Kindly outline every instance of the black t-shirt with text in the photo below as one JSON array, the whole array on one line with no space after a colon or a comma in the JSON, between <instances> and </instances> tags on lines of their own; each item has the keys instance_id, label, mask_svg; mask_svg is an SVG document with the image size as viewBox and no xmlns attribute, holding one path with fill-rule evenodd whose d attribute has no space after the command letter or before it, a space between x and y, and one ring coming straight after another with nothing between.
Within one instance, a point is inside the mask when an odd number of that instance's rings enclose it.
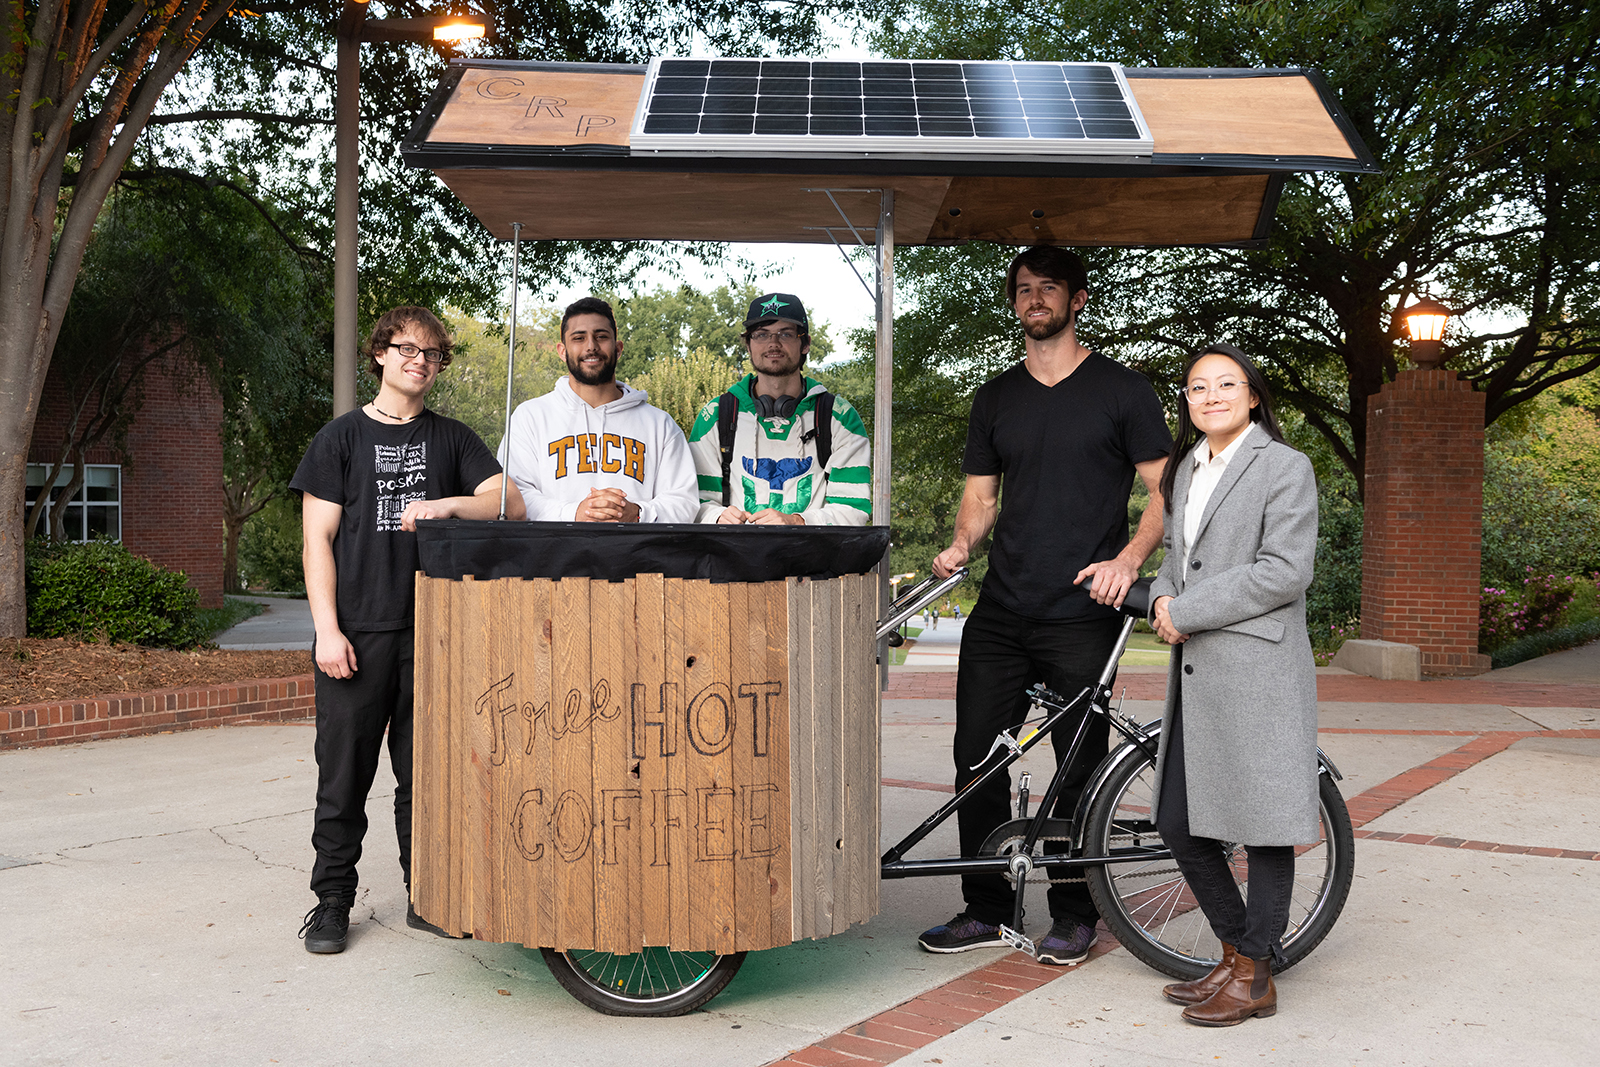
<instances>
[{"instance_id":1,"label":"black t-shirt with text","mask_svg":"<svg viewBox=\"0 0 1600 1067\"><path fill-rule=\"evenodd\" d=\"M1036 380L1023 361L980 387L974 396L962 469L967 475L1001 476L1001 499L982 594L1022 617L1046 622L1115 616L1113 609L1094 603L1085 589L1072 585L1073 576L1088 564L1111 559L1128 544L1128 502L1137 464L1168 455L1173 442L1158 398L1146 377L1094 351L1066 378L1051 388Z\"/></svg>"},{"instance_id":2,"label":"black t-shirt with text","mask_svg":"<svg viewBox=\"0 0 1600 1067\"><path fill-rule=\"evenodd\" d=\"M411 627L414 620L414 575L419 566L415 535L400 529L401 516L410 502L471 494L481 483L502 471L499 464L478 436L463 423L428 411L412 422L401 425L382 424L358 409L332 420L318 432L290 483L291 488L343 507L333 547L337 583L337 609L340 628L346 631L385 631Z\"/></svg>"}]
</instances>

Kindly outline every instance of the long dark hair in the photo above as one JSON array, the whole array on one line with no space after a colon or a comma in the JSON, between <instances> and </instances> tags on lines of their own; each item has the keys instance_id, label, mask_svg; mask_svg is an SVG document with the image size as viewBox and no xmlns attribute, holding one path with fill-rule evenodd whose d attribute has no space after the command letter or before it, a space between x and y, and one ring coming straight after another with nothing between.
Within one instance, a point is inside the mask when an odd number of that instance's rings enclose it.
<instances>
[{"instance_id":1,"label":"long dark hair","mask_svg":"<svg viewBox=\"0 0 1600 1067\"><path fill-rule=\"evenodd\" d=\"M1243 372L1246 384L1258 403L1250 411L1250 420L1258 425L1274 440L1284 444L1284 439L1272 410L1271 392L1259 368L1246 354L1236 347L1225 343L1217 343L1190 357L1181 376L1185 391L1178 406L1178 429L1173 449L1164 468L1159 487L1164 501L1165 511L1170 514L1173 508L1172 497L1179 464L1184 461L1203 435L1194 424L1190 412L1186 392L1189 375L1196 363L1207 355L1222 355L1234 361Z\"/></svg>"}]
</instances>

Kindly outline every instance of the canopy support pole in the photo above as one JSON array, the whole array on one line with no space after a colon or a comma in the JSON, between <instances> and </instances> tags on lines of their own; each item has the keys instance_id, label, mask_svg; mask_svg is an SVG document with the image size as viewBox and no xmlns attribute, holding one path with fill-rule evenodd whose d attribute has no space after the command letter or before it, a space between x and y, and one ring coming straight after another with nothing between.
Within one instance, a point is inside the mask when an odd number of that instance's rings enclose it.
<instances>
[{"instance_id":1,"label":"canopy support pole","mask_svg":"<svg viewBox=\"0 0 1600 1067\"><path fill-rule=\"evenodd\" d=\"M876 236L876 279L877 283L873 453L872 476L873 524L886 527L890 525L890 489L893 382L894 252L894 189L885 187L880 193L880 213ZM892 544L880 566L880 604L887 605L892 599L891 574ZM878 642L879 686L880 695L888 686L889 647L886 638Z\"/></svg>"},{"instance_id":2,"label":"canopy support pole","mask_svg":"<svg viewBox=\"0 0 1600 1067\"><path fill-rule=\"evenodd\" d=\"M510 429L512 409L517 319L517 303L520 267L520 234L523 224L515 221L512 226L513 275L510 302L510 321L508 333L508 362L505 404L505 420L500 452L503 457L503 470L498 519L506 519L506 506L509 483L510 447Z\"/></svg>"},{"instance_id":3,"label":"canopy support pole","mask_svg":"<svg viewBox=\"0 0 1600 1067\"><path fill-rule=\"evenodd\" d=\"M875 525L889 526L893 366L894 272L893 267L894 225L894 190L886 187L880 194L880 215L876 235L876 314L873 470L873 521Z\"/></svg>"}]
</instances>

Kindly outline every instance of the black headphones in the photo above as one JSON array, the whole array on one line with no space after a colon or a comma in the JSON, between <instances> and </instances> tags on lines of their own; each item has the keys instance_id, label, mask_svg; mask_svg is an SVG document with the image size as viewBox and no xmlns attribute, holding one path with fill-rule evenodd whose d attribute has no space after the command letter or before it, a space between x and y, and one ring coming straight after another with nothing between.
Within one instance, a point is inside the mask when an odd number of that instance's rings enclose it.
<instances>
[{"instance_id":1,"label":"black headphones","mask_svg":"<svg viewBox=\"0 0 1600 1067\"><path fill-rule=\"evenodd\" d=\"M792 418L800 398L786 394L775 397L762 394L756 394L755 398L762 418Z\"/></svg>"}]
</instances>

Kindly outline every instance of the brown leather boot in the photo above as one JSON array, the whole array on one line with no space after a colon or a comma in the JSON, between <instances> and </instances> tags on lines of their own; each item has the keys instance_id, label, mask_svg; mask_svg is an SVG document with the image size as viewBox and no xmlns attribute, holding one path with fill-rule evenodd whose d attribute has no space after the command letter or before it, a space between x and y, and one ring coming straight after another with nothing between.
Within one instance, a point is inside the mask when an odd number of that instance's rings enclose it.
<instances>
[{"instance_id":1,"label":"brown leather boot","mask_svg":"<svg viewBox=\"0 0 1600 1067\"><path fill-rule=\"evenodd\" d=\"M1223 953L1221 961L1208 974L1197 980L1166 985L1161 992L1168 1000L1185 1005L1193 1005L1203 1003L1225 984L1233 970L1235 958L1235 946L1222 942Z\"/></svg>"},{"instance_id":2,"label":"brown leather boot","mask_svg":"<svg viewBox=\"0 0 1600 1067\"><path fill-rule=\"evenodd\" d=\"M1182 1014L1187 1021L1204 1026L1235 1026L1251 1016L1266 1017L1275 1014L1277 1001L1275 986L1272 980L1270 959L1254 960L1236 954L1234 969L1222 987L1203 1003L1186 1008Z\"/></svg>"}]
</instances>

